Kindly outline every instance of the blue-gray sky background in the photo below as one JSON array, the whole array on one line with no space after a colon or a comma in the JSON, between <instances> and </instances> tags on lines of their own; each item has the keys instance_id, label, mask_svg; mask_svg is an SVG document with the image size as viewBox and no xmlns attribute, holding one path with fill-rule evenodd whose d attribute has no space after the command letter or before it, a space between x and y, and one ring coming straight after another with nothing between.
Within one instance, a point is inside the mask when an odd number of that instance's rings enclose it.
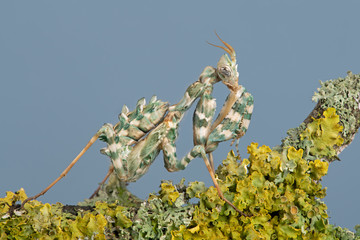
<instances>
[{"instance_id":1,"label":"blue-gray sky background","mask_svg":"<svg viewBox=\"0 0 360 240\"><path fill-rule=\"evenodd\" d=\"M208 45L206 41L219 44L213 30L233 46L238 55L240 81L255 97L255 108L249 130L240 142L240 150L243 157L247 157L246 146L253 142L273 146L280 144L280 140L286 136L286 130L299 125L316 104L310 101L313 93L319 85L319 81L344 77L349 70L359 74L360 38L359 1L194 1L186 3L162 1L0 1L0 133L0 192L3 197L6 191L15 191L23 187L28 195L35 195L57 177L78 153L90 138L105 122L115 123L124 103L133 109L138 99L145 96L148 100L155 93L160 99L175 103L182 97L186 88L197 79L204 67L208 65L215 66L223 51ZM359 137L340 156L342 162L333 162L322 184L328 188L325 201L328 206L331 223L352 229L355 224L360 224L359 187ZM75 204L90 195L107 172L110 160L98 152L105 145L100 142L93 146L66 177L39 200L52 203ZM159 156L146 175L137 182L130 184L129 189L141 198L146 198L150 192L157 191L161 179L169 179L177 183L183 176L189 181L204 181L209 187L212 183L202 159L195 159L186 170L169 174L163 166L162 156ZM192 113L189 112L181 125L177 156L183 157L192 147L191 126ZM224 142L215 152L216 165L220 163L230 149L230 142ZM218 83L214 93L220 107L229 91L225 87Z\"/></svg>"}]
</instances>

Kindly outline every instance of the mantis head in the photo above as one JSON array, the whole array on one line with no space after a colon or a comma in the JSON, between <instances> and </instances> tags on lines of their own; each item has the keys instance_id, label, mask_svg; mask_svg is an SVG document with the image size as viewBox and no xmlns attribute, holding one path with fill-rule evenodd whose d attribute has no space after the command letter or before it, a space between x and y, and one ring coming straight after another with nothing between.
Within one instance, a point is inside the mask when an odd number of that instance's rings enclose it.
<instances>
[{"instance_id":1,"label":"mantis head","mask_svg":"<svg viewBox=\"0 0 360 240\"><path fill-rule=\"evenodd\" d=\"M218 62L216 72L218 76L218 77L230 90L235 91L238 87L238 82L239 74L237 70L236 58L236 54L233 48L227 43L220 38L216 32L215 33L216 35L219 39L225 46L219 46L209 43L211 45L222 49L227 52L230 56L230 57L226 54L223 55Z\"/></svg>"}]
</instances>

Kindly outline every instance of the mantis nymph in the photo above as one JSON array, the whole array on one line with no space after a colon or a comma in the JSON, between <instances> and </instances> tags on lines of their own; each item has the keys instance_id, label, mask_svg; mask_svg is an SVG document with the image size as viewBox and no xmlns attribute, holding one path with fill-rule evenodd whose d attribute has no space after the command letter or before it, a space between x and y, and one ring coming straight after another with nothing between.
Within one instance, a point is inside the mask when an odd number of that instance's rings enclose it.
<instances>
[{"instance_id":1,"label":"mantis nymph","mask_svg":"<svg viewBox=\"0 0 360 240\"><path fill-rule=\"evenodd\" d=\"M237 69L235 50L216 34L224 46L211 45L221 48L230 55L224 54L220 59L216 68L209 66L205 67L198 80L188 87L183 97L177 104L169 106L166 102L162 102L154 96L147 105L144 99L139 100L135 110L131 112L125 105L119 117L119 121L116 125L104 124L91 139L85 147L59 177L40 193L25 200L23 204L44 194L55 184L68 173L72 167L87 150L98 138L107 143L107 147L100 151L111 158L112 165L107 176L114 170L120 180L126 182L133 182L137 180L147 172L149 167L161 151L163 151L165 167L170 172L184 169L193 158L202 157L221 198L229 204L241 214L245 215L224 197L218 185L214 171L212 152L216 149L219 143L232 139L238 139L244 135L248 128L253 110L253 96L246 91L244 87L238 84L239 75ZM185 113L198 98L199 100L193 116L193 138L194 146L188 154L181 159L177 159L175 142L178 136L179 125ZM212 97L213 85L220 82L227 86L230 92L216 120L212 123L216 108L216 100Z\"/></svg>"}]
</instances>

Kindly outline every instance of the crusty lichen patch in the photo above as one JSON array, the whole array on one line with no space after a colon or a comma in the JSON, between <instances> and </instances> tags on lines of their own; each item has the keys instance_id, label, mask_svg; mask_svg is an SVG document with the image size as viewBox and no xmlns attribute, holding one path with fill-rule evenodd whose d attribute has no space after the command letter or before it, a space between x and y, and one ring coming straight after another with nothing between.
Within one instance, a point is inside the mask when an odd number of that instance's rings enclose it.
<instances>
[{"instance_id":1,"label":"crusty lichen patch","mask_svg":"<svg viewBox=\"0 0 360 240\"><path fill-rule=\"evenodd\" d=\"M333 146L341 146L345 140L340 136L343 128L339 123L340 120L335 108L329 108L323 112L323 118L313 119L313 121L307 125L307 127L300 135L300 140L308 142L310 145L309 153L312 157L319 158L324 158L322 157L331 158L338 156Z\"/></svg>"},{"instance_id":2,"label":"crusty lichen patch","mask_svg":"<svg viewBox=\"0 0 360 240\"><path fill-rule=\"evenodd\" d=\"M314 93L312 100L320 103L322 109L335 108L337 112L337 114L341 116L340 122L343 127L342 135L346 138L356 132L360 124L360 116L359 118L360 110L360 74L353 74L350 70L345 78L339 78L334 80L330 80L325 82L320 82L321 87L317 89L319 91ZM345 144L347 143L345 140Z\"/></svg>"},{"instance_id":3,"label":"crusty lichen patch","mask_svg":"<svg viewBox=\"0 0 360 240\"><path fill-rule=\"evenodd\" d=\"M307 141L310 139L305 137L304 132L306 128L317 127L315 125L324 120L319 120L318 123L308 126L313 120L321 117L326 109L336 109L336 115L341 116L339 119L339 125L343 127L341 130L341 135L343 142L338 141L334 144L336 153L334 151L330 151L329 155L325 156L327 160L331 160L336 159L339 149L346 147L352 140L360 125L360 75L349 72L346 77L333 80L329 80L325 82L320 82L321 87L317 89L312 99L318 103L314 110L302 124L296 128L289 129L287 132L287 137L282 140L282 145L273 148L281 152L282 150L292 146L297 149L301 148L304 149L304 159L309 160L315 160L317 157L313 147L314 141ZM314 134L319 133L318 129ZM321 142L320 138L317 143Z\"/></svg>"}]
</instances>

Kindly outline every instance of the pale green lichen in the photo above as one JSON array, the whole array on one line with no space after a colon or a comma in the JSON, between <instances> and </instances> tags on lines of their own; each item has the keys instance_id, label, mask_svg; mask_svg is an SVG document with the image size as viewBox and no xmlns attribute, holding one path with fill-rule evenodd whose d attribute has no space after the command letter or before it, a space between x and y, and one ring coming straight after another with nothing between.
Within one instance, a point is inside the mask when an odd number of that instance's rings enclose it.
<instances>
[{"instance_id":1,"label":"pale green lichen","mask_svg":"<svg viewBox=\"0 0 360 240\"><path fill-rule=\"evenodd\" d=\"M339 78L334 80L330 80L325 82L320 82L321 87L317 89L319 91L314 93L312 100L316 102L320 102L323 109L331 108L335 108L337 110L337 114L341 116L341 124L344 128L342 133L345 138L349 135L351 135L358 130L355 126L359 126L359 112L360 104L359 106L360 96L360 74L353 74L350 70L345 78Z\"/></svg>"},{"instance_id":2,"label":"pale green lichen","mask_svg":"<svg viewBox=\"0 0 360 240\"><path fill-rule=\"evenodd\" d=\"M344 140L343 145L349 144L360 125L360 74L353 74L349 71L346 77L333 80L329 80L325 82L320 82L321 87L316 90L318 90L313 97L313 101L318 102L318 104L313 113L313 118L319 118L323 111L329 108L334 108L339 116L341 116L340 123L343 128L341 134ZM299 127L290 129L287 132L287 137L282 140L282 144L274 148L274 150L281 151L285 148L292 146L298 149L300 148L304 149L304 159L309 160L314 160L317 158L308 152L312 143L311 141L301 140L300 134L301 135L307 127L307 123L302 123Z\"/></svg>"},{"instance_id":3,"label":"pale green lichen","mask_svg":"<svg viewBox=\"0 0 360 240\"><path fill-rule=\"evenodd\" d=\"M328 239L350 240L356 240L360 239L360 230L359 232L360 225L356 225L355 228L356 232L355 233L346 228L342 228L338 226L329 225L328 228L329 236L331 236L332 237Z\"/></svg>"},{"instance_id":4,"label":"pale green lichen","mask_svg":"<svg viewBox=\"0 0 360 240\"><path fill-rule=\"evenodd\" d=\"M193 207L191 205L179 206L176 207L167 203L156 197L152 197L143 204L134 217L134 223L132 227L132 239L171 239L171 231L179 228L183 224L187 226L190 222L192 217L191 215ZM181 200L178 204L180 205Z\"/></svg>"}]
</instances>

